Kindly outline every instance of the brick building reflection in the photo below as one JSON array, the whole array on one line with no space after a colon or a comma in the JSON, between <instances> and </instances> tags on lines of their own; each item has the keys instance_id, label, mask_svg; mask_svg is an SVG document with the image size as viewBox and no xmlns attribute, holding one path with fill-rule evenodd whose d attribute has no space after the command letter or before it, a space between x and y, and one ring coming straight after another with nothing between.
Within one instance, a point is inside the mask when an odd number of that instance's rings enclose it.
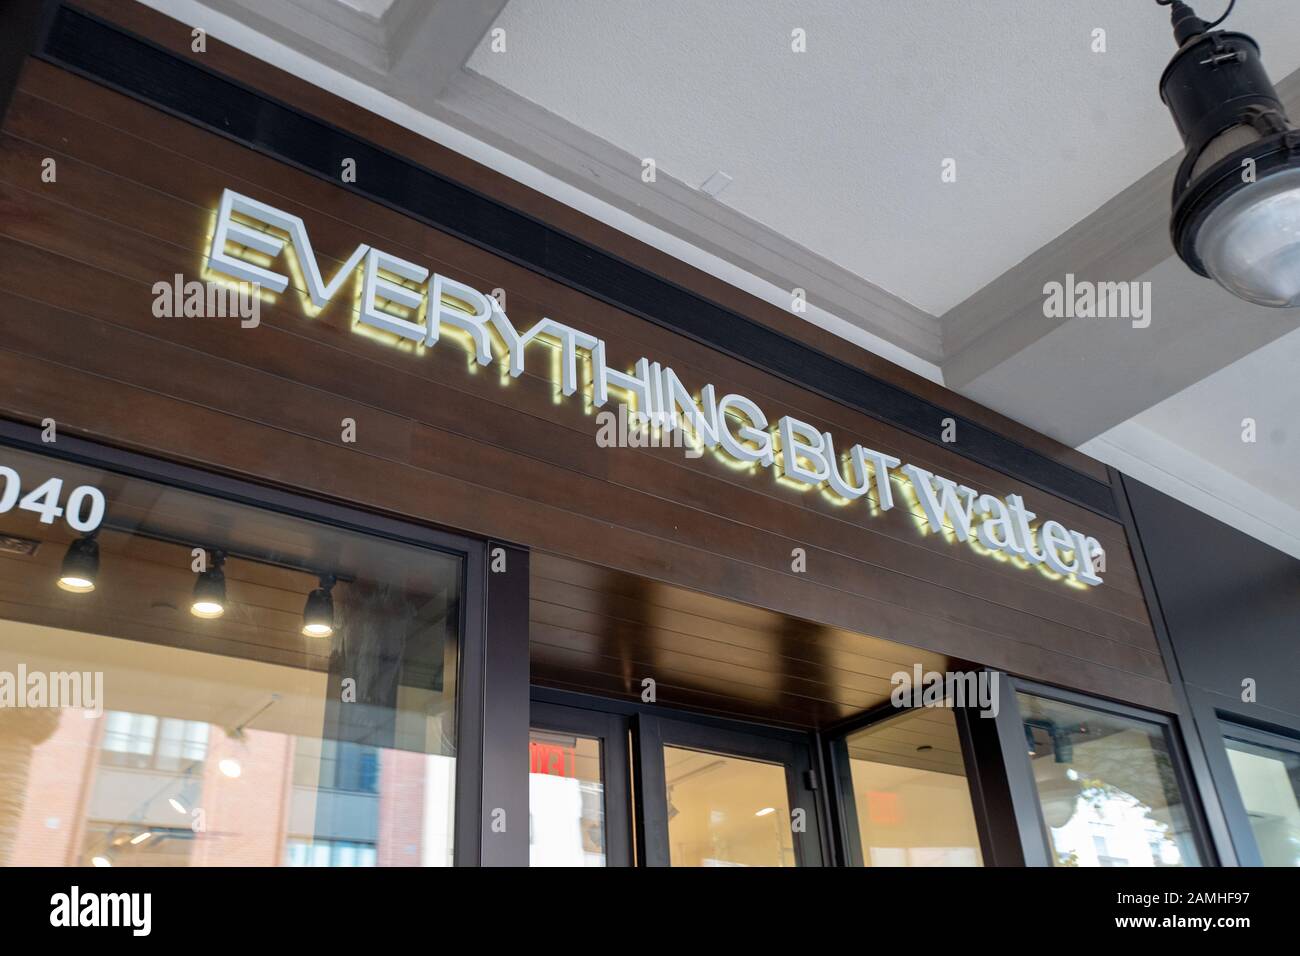
<instances>
[{"instance_id":1,"label":"brick building reflection","mask_svg":"<svg viewBox=\"0 0 1300 956\"><path fill-rule=\"evenodd\" d=\"M102 866L396 866L451 865L454 758L254 730L233 736L223 728L200 722L108 710L98 719L85 719L80 711L42 711L53 726L43 738L22 748L30 754L23 794L8 793L21 802L6 864L21 866L95 865Z\"/></svg>"}]
</instances>

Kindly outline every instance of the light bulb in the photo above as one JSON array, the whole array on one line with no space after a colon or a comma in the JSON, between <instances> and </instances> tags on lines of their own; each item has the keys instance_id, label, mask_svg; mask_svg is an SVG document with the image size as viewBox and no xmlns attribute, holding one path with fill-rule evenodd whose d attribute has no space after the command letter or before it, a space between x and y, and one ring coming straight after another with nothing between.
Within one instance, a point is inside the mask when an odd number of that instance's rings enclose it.
<instances>
[{"instance_id":1,"label":"light bulb","mask_svg":"<svg viewBox=\"0 0 1300 956\"><path fill-rule=\"evenodd\" d=\"M224 607L221 603L214 601L195 601L191 607L191 612L194 616L206 619L213 619L218 618L224 614Z\"/></svg>"}]
</instances>

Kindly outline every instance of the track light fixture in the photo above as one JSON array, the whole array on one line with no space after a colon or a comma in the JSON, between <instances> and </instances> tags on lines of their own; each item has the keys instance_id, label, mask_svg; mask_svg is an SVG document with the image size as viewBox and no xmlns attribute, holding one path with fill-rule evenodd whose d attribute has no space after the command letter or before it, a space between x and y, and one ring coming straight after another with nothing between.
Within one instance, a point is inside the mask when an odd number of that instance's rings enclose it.
<instances>
[{"instance_id":1,"label":"track light fixture","mask_svg":"<svg viewBox=\"0 0 1300 956\"><path fill-rule=\"evenodd\" d=\"M332 589L337 579L331 575L321 575L318 587L309 593L304 609L301 633L308 637L323 638L332 636L334 629L334 612L332 596Z\"/></svg>"},{"instance_id":2,"label":"track light fixture","mask_svg":"<svg viewBox=\"0 0 1300 956\"><path fill-rule=\"evenodd\" d=\"M194 616L205 619L213 619L221 617L225 610L226 590L223 568L226 553L219 551L211 551L207 554L209 565L206 570L200 573L194 587L191 612Z\"/></svg>"},{"instance_id":3,"label":"track light fixture","mask_svg":"<svg viewBox=\"0 0 1300 956\"><path fill-rule=\"evenodd\" d=\"M1170 9L1177 51L1160 79L1160 91L1187 149L1174 181L1171 235L1177 254L1194 272L1209 277L1241 299L1271 307L1300 307L1300 130L1291 127L1282 104L1263 67L1257 42L1243 33L1214 30L1231 12L1234 0L1220 19L1207 24L1183 0L1156 0Z\"/></svg>"},{"instance_id":4,"label":"track light fixture","mask_svg":"<svg viewBox=\"0 0 1300 956\"><path fill-rule=\"evenodd\" d=\"M95 590L99 566L99 550L95 531L71 543L64 556L57 585L62 590L74 593L87 593Z\"/></svg>"}]
</instances>

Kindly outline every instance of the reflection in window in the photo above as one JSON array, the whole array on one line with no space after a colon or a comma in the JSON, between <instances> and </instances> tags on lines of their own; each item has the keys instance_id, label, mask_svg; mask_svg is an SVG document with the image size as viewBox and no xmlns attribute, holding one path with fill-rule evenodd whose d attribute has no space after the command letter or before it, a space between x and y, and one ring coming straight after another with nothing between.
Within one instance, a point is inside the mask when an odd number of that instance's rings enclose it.
<instances>
[{"instance_id":1,"label":"reflection in window","mask_svg":"<svg viewBox=\"0 0 1300 956\"><path fill-rule=\"evenodd\" d=\"M1294 750L1230 738L1225 741L1233 775L1249 818L1263 866L1300 867L1300 745ZM1232 733L1234 728L1226 727L1226 733Z\"/></svg>"},{"instance_id":2,"label":"reflection in window","mask_svg":"<svg viewBox=\"0 0 1300 956\"><path fill-rule=\"evenodd\" d=\"M109 712L104 715L105 724L102 762L113 765L178 770L203 761L205 757L209 729L206 723L122 712Z\"/></svg>"},{"instance_id":3,"label":"reflection in window","mask_svg":"<svg viewBox=\"0 0 1300 956\"><path fill-rule=\"evenodd\" d=\"M982 861L977 831L953 712L945 707L911 710L861 729L847 737L849 766L864 866L980 866Z\"/></svg>"},{"instance_id":4,"label":"reflection in window","mask_svg":"<svg viewBox=\"0 0 1300 956\"><path fill-rule=\"evenodd\" d=\"M1055 866L1106 867L1196 866L1200 861L1162 725L1018 693L1028 752Z\"/></svg>"},{"instance_id":5,"label":"reflection in window","mask_svg":"<svg viewBox=\"0 0 1300 956\"><path fill-rule=\"evenodd\" d=\"M456 685L462 570L460 557L0 447L0 461L33 487L53 477L103 490L108 510L98 533L94 590L74 592L56 586L66 554L77 537L63 522L41 523L40 515L17 507L0 514L0 535L22 547L0 553L0 590L23 598L5 604L0 624L0 672L102 673L102 715L91 720L78 709L0 709L0 865L192 866L205 865L450 865L453 851ZM191 613L196 584L195 552L224 555L220 616L204 619ZM328 582L333 619L329 634L305 634L309 595Z\"/></svg>"},{"instance_id":6,"label":"reflection in window","mask_svg":"<svg viewBox=\"0 0 1300 956\"><path fill-rule=\"evenodd\" d=\"M316 840L291 838L287 843L285 865L301 867L372 867L376 865L377 851L375 844L335 840Z\"/></svg>"},{"instance_id":7,"label":"reflection in window","mask_svg":"<svg viewBox=\"0 0 1300 956\"><path fill-rule=\"evenodd\" d=\"M604 790L599 739L533 729L530 733L529 760L530 866L606 866L604 818Z\"/></svg>"},{"instance_id":8,"label":"reflection in window","mask_svg":"<svg viewBox=\"0 0 1300 956\"><path fill-rule=\"evenodd\" d=\"M158 723L158 718L151 715L132 714L123 712L111 712L105 715L105 731L102 745L106 761L119 760L124 764L129 764L133 759L145 766L154 752Z\"/></svg>"},{"instance_id":9,"label":"reflection in window","mask_svg":"<svg viewBox=\"0 0 1300 956\"><path fill-rule=\"evenodd\" d=\"M294 781L296 785L362 793L377 793L379 784L380 751L376 748L345 741L300 739L296 743L294 765Z\"/></svg>"}]
</instances>

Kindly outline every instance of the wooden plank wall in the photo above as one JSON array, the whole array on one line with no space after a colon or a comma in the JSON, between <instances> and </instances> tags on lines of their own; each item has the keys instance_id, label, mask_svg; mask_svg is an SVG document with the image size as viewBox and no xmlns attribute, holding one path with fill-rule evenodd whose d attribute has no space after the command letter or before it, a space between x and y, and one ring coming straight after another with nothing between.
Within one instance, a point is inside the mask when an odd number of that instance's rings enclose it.
<instances>
[{"instance_id":1,"label":"wooden plank wall","mask_svg":"<svg viewBox=\"0 0 1300 956\"><path fill-rule=\"evenodd\" d=\"M852 631L806 622L775 612L547 554L532 555L530 587L530 659L532 682L559 689L639 701L645 689L644 678L653 678L657 703L724 716L800 728L829 726L886 702L893 688L891 675L920 665L925 672L963 668L963 664L948 657Z\"/></svg>"},{"instance_id":2,"label":"wooden plank wall","mask_svg":"<svg viewBox=\"0 0 1300 956\"><path fill-rule=\"evenodd\" d=\"M1170 709L1171 693L1120 525L589 298L335 186L44 63L29 60L0 142L0 415L32 423L52 416L70 433L532 548L824 625L914 646L1119 699ZM864 504L842 507L775 483L770 472L737 472L709 456L691 461L672 449L601 449L595 444L595 420L579 399L558 400L550 377L537 368L507 385L495 367L473 371L464 351L447 341L423 355L405 352L353 332L350 295L309 319L292 290L262 310L261 327L244 331L231 319L158 319L151 312L153 282L198 276L217 199L226 185L303 217L326 274L362 240L484 289L503 288L516 326L550 316L606 338L612 362L629 364L643 354L671 366L693 387L705 383L752 397L773 420L788 412L833 432L996 494L1021 493L1036 512L1097 536L1109 555L1105 586L1081 591L922 532L903 507L873 517ZM807 549L807 573L791 572L791 549ZM57 183L40 181L44 157L57 159ZM357 443L341 442L343 418L357 420ZM364 134L384 142L373 117Z\"/></svg>"}]
</instances>

